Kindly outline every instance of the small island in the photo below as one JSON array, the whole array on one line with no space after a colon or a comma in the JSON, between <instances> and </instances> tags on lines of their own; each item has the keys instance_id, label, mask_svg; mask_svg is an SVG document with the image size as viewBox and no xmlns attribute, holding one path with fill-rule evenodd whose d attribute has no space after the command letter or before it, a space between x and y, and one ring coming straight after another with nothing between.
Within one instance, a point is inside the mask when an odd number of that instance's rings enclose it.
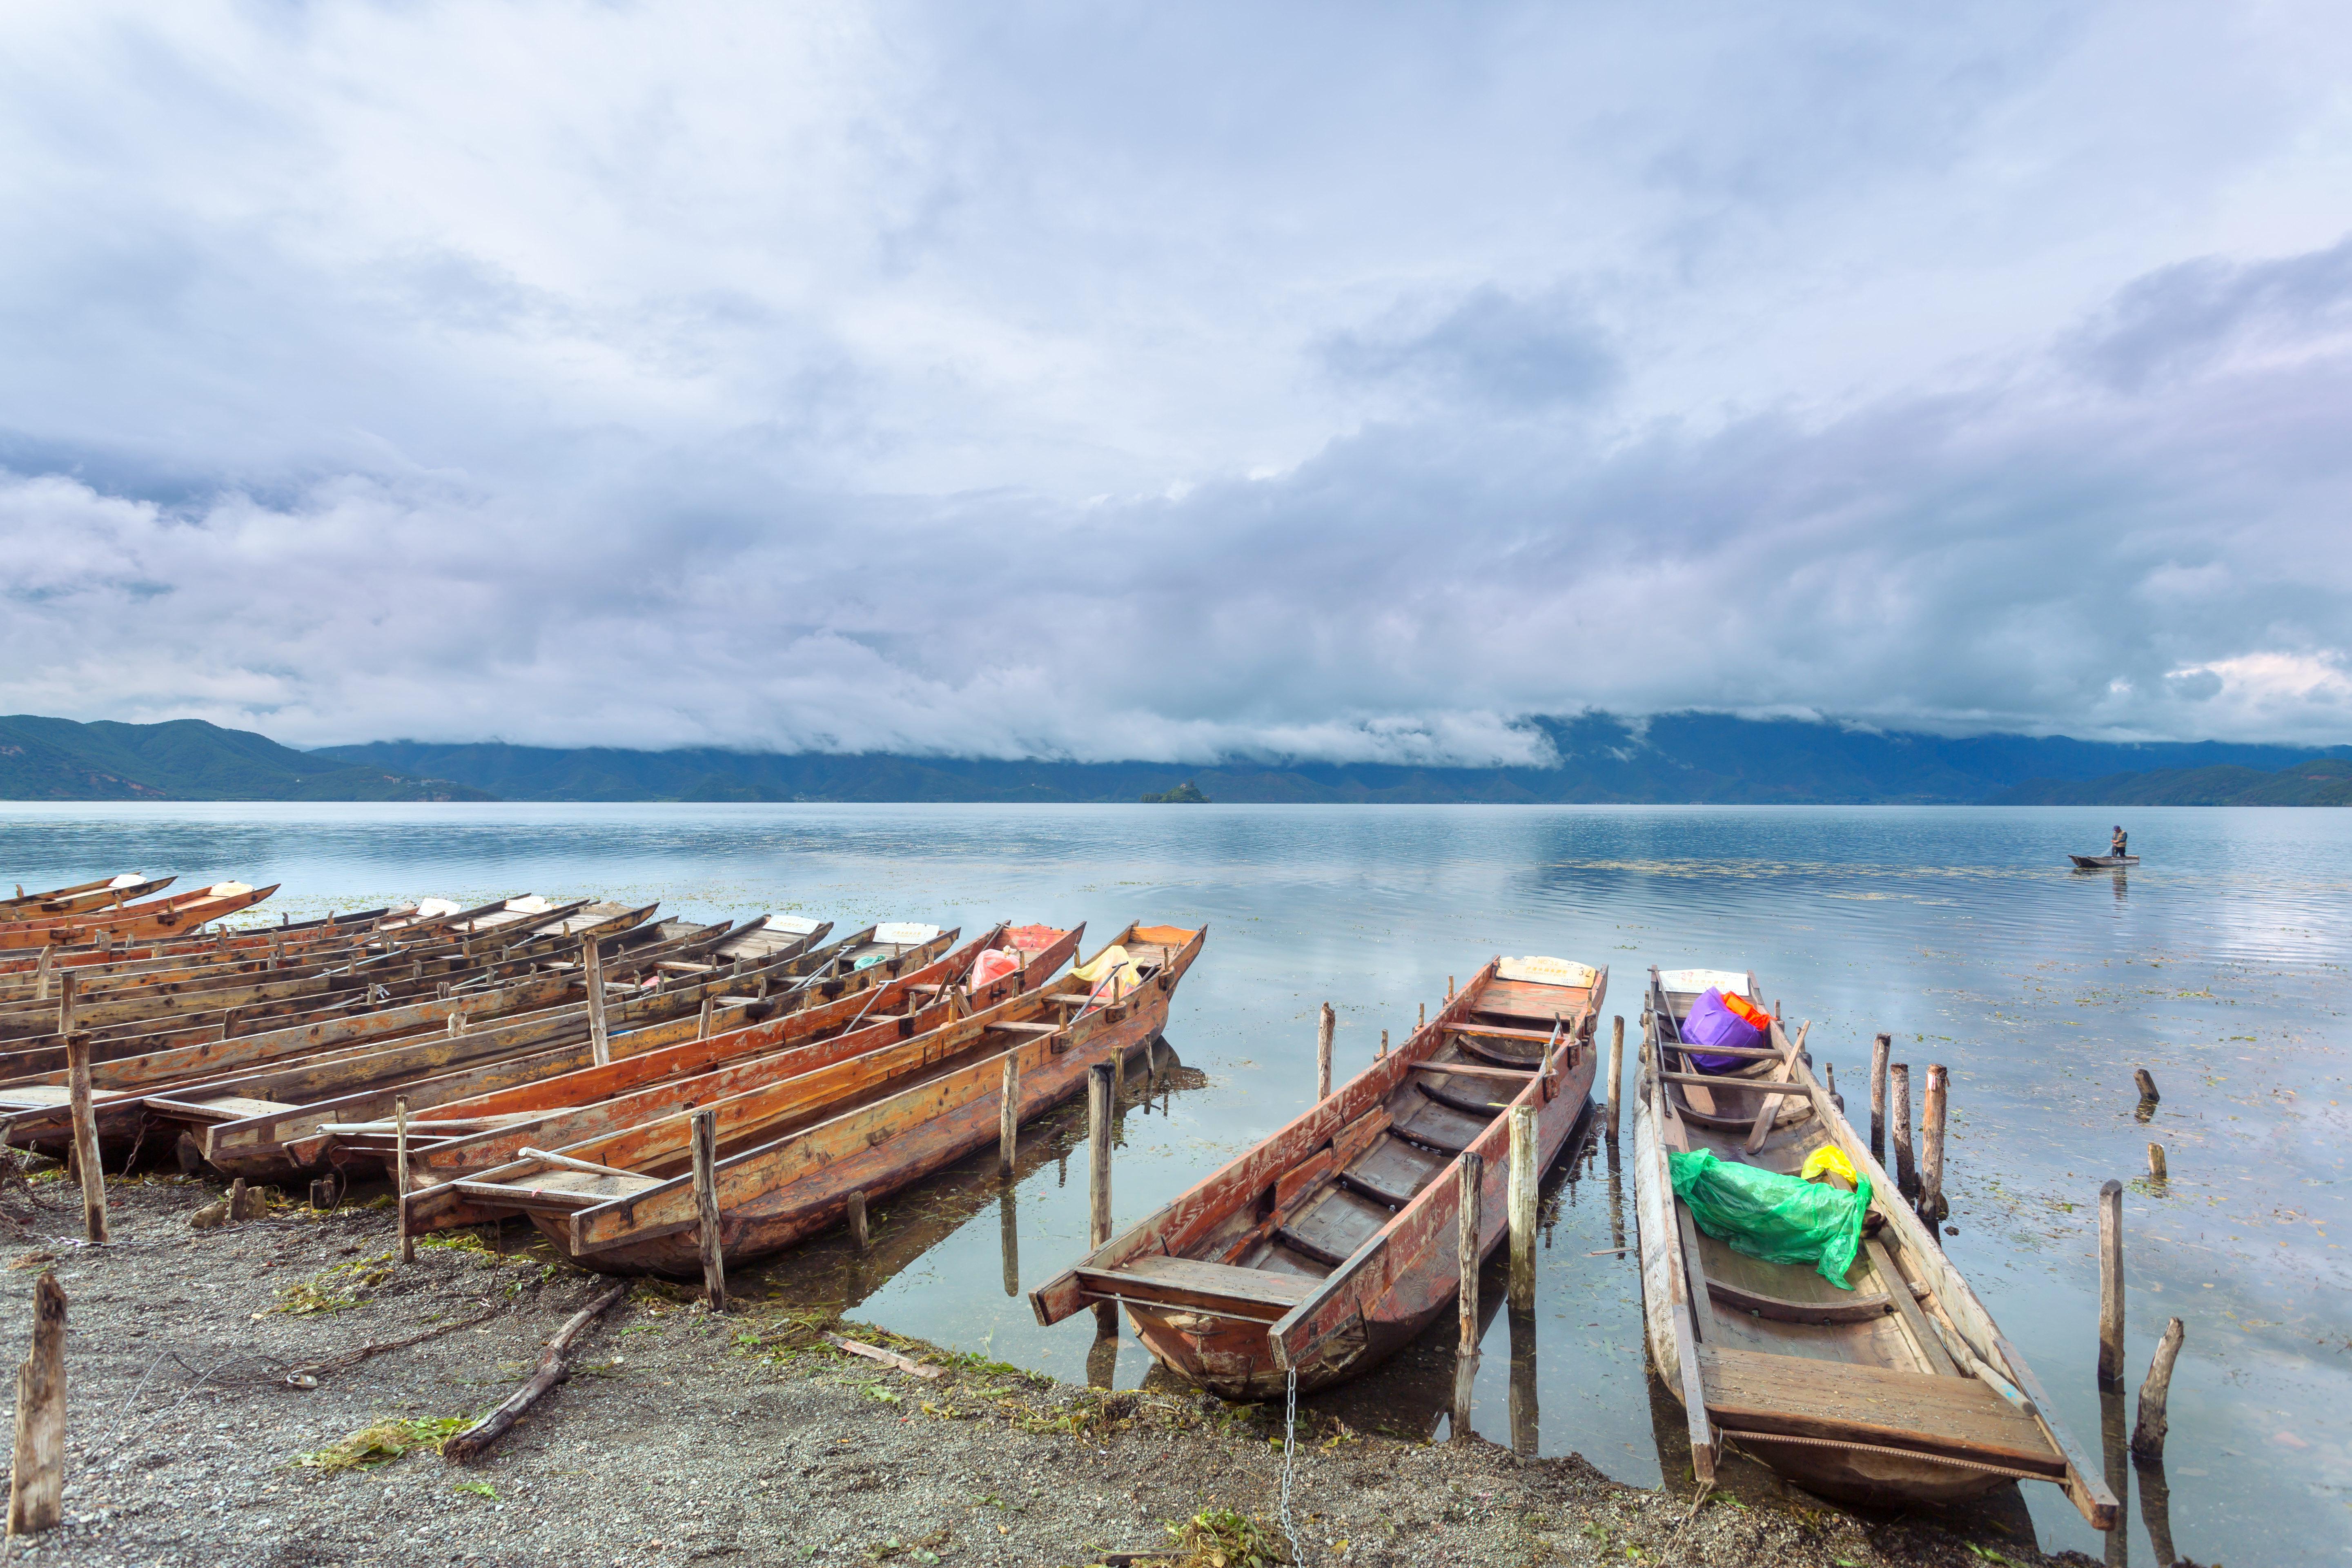
<instances>
[{"instance_id":1,"label":"small island","mask_svg":"<svg viewBox=\"0 0 2352 1568\"><path fill-rule=\"evenodd\" d=\"M1140 797L1142 804L1208 804L1209 800L1193 781L1189 780L1180 785L1162 793L1156 794L1147 793Z\"/></svg>"}]
</instances>

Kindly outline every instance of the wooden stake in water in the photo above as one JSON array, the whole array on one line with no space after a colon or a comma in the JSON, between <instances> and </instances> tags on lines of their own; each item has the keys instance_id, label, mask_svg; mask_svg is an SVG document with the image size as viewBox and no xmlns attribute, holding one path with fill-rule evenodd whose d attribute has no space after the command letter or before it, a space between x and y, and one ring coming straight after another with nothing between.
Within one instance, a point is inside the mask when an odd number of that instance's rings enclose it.
<instances>
[{"instance_id":1,"label":"wooden stake in water","mask_svg":"<svg viewBox=\"0 0 2352 1568\"><path fill-rule=\"evenodd\" d=\"M2137 1421L2129 1444L2132 1453L2144 1460L2161 1461L2168 1428L2167 1410L2169 1381L2185 1338L2183 1320L2171 1318L2160 1341L2138 1395Z\"/></svg>"},{"instance_id":2,"label":"wooden stake in water","mask_svg":"<svg viewBox=\"0 0 2352 1568\"><path fill-rule=\"evenodd\" d=\"M1318 1103L1331 1094L1336 1014L1331 1005L1326 1001L1320 1006L1318 1022L1317 1053L1317 1100Z\"/></svg>"},{"instance_id":3,"label":"wooden stake in water","mask_svg":"<svg viewBox=\"0 0 2352 1568\"><path fill-rule=\"evenodd\" d=\"M404 1096L394 1100L395 1159L395 1202L400 1258L403 1264L413 1264L415 1259L415 1249L406 1202L409 1190L408 1137L407 1133L408 1102Z\"/></svg>"},{"instance_id":4,"label":"wooden stake in water","mask_svg":"<svg viewBox=\"0 0 2352 1568\"><path fill-rule=\"evenodd\" d=\"M587 991L593 1059L596 1066L609 1065L611 1058L600 947L593 934L583 940L583 963Z\"/></svg>"},{"instance_id":5,"label":"wooden stake in water","mask_svg":"<svg viewBox=\"0 0 2352 1568\"><path fill-rule=\"evenodd\" d=\"M2103 1184L2099 1195L2099 1233L2101 1296L2097 1381L2103 1388L2119 1388L2123 1383L2126 1316L2122 1224L2123 1188L2119 1182L2111 1180Z\"/></svg>"},{"instance_id":6,"label":"wooden stake in water","mask_svg":"<svg viewBox=\"0 0 2352 1568\"><path fill-rule=\"evenodd\" d=\"M1381 1031L1380 1043L1378 1052L1378 1059L1385 1059L1390 1050L1390 1031L1384 1028Z\"/></svg>"},{"instance_id":7,"label":"wooden stake in water","mask_svg":"<svg viewBox=\"0 0 2352 1568\"><path fill-rule=\"evenodd\" d=\"M2168 1163L2166 1152L2162 1143L2151 1142L2147 1145L2149 1178L2154 1183L2164 1183L2168 1178Z\"/></svg>"},{"instance_id":8,"label":"wooden stake in water","mask_svg":"<svg viewBox=\"0 0 2352 1568\"><path fill-rule=\"evenodd\" d=\"M1104 1246L1111 1237L1111 1139L1114 1107L1113 1070L1108 1063L1098 1063L1088 1068L1089 1139L1089 1250ZM1098 1336L1117 1334L1118 1312L1116 1302L1097 1302L1096 1311Z\"/></svg>"},{"instance_id":9,"label":"wooden stake in water","mask_svg":"<svg viewBox=\"0 0 2352 1568\"><path fill-rule=\"evenodd\" d=\"M1539 1183L1537 1117L1534 1106L1519 1105L1509 1110L1509 1160L1507 1200L1510 1265L1509 1304L1517 1310L1530 1310L1534 1305L1538 1205Z\"/></svg>"},{"instance_id":10,"label":"wooden stake in water","mask_svg":"<svg viewBox=\"0 0 2352 1568\"><path fill-rule=\"evenodd\" d=\"M726 1310L726 1298L720 1212L716 1187L716 1111L706 1108L694 1113L691 1124L691 1152L693 1182L697 1203L698 1242L709 1309L715 1313Z\"/></svg>"},{"instance_id":11,"label":"wooden stake in water","mask_svg":"<svg viewBox=\"0 0 2352 1568\"><path fill-rule=\"evenodd\" d=\"M1888 1084L1896 1181L1899 1191L1906 1196L1915 1196L1918 1188L1913 1142L1909 1068L1907 1063L1890 1063L1888 1069Z\"/></svg>"},{"instance_id":12,"label":"wooden stake in water","mask_svg":"<svg viewBox=\"0 0 2352 1568\"><path fill-rule=\"evenodd\" d=\"M1881 1033L1874 1037L1871 1058L1869 1093L1871 1118L1870 1142L1873 1158L1883 1163L1886 1156L1885 1119L1891 1035Z\"/></svg>"},{"instance_id":13,"label":"wooden stake in water","mask_svg":"<svg viewBox=\"0 0 2352 1568\"><path fill-rule=\"evenodd\" d=\"M1020 1074L1017 1052L1008 1051L1003 1059L1000 1100L1000 1142L998 1166L1000 1176L1009 1180L1015 1174L1019 1126L1020 1091Z\"/></svg>"},{"instance_id":14,"label":"wooden stake in water","mask_svg":"<svg viewBox=\"0 0 2352 1568\"><path fill-rule=\"evenodd\" d=\"M1457 1159L1457 1199L1458 1336L1452 1435L1457 1440L1470 1436L1479 1349L1479 1274L1483 1255L1482 1238L1483 1158L1474 1152L1464 1152Z\"/></svg>"},{"instance_id":15,"label":"wooden stake in water","mask_svg":"<svg viewBox=\"0 0 2352 1568\"><path fill-rule=\"evenodd\" d=\"M1931 1228L1945 1216L1942 1191L1948 1073L1944 1064L1931 1063L1927 1069L1923 1127L1920 1213L1923 1221Z\"/></svg>"},{"instance_id":16,"label":"wooden stake in water","mask_svg":"<svg viewBox=\"0 0 2352 1568\"><path fill-rule=\"evenodd\" d=\"M88 1034L77 1033L67 1036L68 1082L74 1161L84 1202L87 1241L95 1246L110 1242L105 1191L93 1110L89 1058L90 1043Z\"/></svg>"},{"instance_id":17,"label":"wooden stake in water","mask_svg":"<svg viewBox=\"0 0 2352 1568\"><path fill-rule=\"evenodd\" d=\"M1607 1135L1612 1141L1619 1137L1622 1123L1623 1075L1622 1068L1626 1022L1622 1015L1613 1016L1609 1067L1608 1118Z\"/></svg>"}]
</instances>

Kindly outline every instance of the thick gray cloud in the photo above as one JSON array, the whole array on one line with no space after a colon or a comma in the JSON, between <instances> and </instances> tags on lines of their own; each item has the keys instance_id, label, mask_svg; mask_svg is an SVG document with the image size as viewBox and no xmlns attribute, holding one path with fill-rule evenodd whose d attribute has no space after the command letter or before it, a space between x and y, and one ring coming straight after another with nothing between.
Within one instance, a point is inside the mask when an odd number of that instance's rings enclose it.
<instances>
[{"instance_id":1,"label":"thick gray cloud","mask_svg":"<svg viewBox=\"0 0 2352 1568\"><path fill-rule=\"evenodd\" d=\"M1794 24L1740 7L648 7L541 3L505 6L31 8L0 64L0 706L86 717L205 716L303 742L382 738L805 745L1193 759L1229 750L1434 760L1532 757L1526 713L1704 706L1936 728L2342 741L2352 727L2352 572L2340 543L2352 495L2352 227L2340 92L2352 29L2336 10L1963 4L1926 19L1833 4Z\"/></svg>"}]
</instances>

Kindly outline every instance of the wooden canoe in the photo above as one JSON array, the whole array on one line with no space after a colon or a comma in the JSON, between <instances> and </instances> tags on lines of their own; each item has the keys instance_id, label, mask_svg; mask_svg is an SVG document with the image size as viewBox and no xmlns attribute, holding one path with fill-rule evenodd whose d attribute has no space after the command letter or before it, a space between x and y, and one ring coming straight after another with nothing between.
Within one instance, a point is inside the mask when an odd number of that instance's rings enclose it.
<instances>
[{"instance_id":1,"label":"wooden canoe","mask_svg":"<svg viewBox=\"0 0 2352 1568\"><path fill-rule=\"evenodd\" d=\"M110 881L84 884L47 893L0 900L0 922L11 923L44 920L114 907L161 890L176 879L173 876L158 879L140 879L126 882Z\"/></svg>"},{"instance_id":2,"label":"wooden canoe","mask_svg":"<svg viewBox=\"0 0 2352 1568\"><path fill-rule=\"evenodd\" d=\"M1720 1089L1704 1081L1679 1044L1679 1024L1700 990L1679 989L1675 979L1704 980L1706 972L1654 973L1644 1026L1633 1154L1646 1342L1664 1386L1684 1405L1698 1479L1710 1482L1726 1440L1792 1484L1833 1499L1891 1508L1963 1500L2017 1479L2058 1483L2095 1529L2112 1528L2117 1507L2094 1468L2058 1425L2035 1377L1812 1075L1801 1051L1775 1021L1769 1032L1770 1072ZM1832 1143L1872 1184L1871 1209L1882 1218L1840 1290L1810 1265L1768 1264L1702 1232L1671 1186L1669 1154L1711 1148L1719 1158L1794 1175L1812 1150ZM1799 1099L1805 1113L1787 1118L1767 1109L1767 1099Z\"/></svg>"},{"instance_id":3,"label":"wooden canoe","mask_svg":"<svg viewBox=\"0 0 2352 1568\"><path fill-rule=\"evenodd\" d=\"M15 921L0 925L0 949L37 949L49 945L69 946L86 942L101 931L120 942L194 930L264 900L277 890L277 885L256 889L240 883L224 882L210 888L122 908L49 920Z\"/></svg>"},{"instance_id":4,"label":"wooden canoe","mask_svg":"<svg viewBox=\"0 0 2352 1568\"><path fill-rule=\"evenodd\" d=\"M1465 1149L1483 1156L1481 1256L1507 1235L1508 1110L1521 1104L1536 1109L1540 1168L1548 1168L1587 1107L1595 1070L1592 1028L1606 991L1607 972L1575 963L1496 958L1402 1046L1255 1148L1031 1294L1037 1320L1050 1325L1098 1300L1124 1302L1140 1341L1171 1372L1229 1400L1281 1397L1293 1371L1302 1393L1355 1375L1388 1357L1445 1310L1459 1290L1457 1165Z\"/></svg>"},{"instance_id":5,"label":"wooden canoe","mask_svg":"<svg viewBox=\"0 0 2352 1568\"><path fill-rule=\"evenodd\" d=\"M2069 855L2074 868L2080 869L2095 869L2123 867L2140 864L2140 856L2089 856Z\"/></svg>"},{"instance_id":6,"label":"wooden canoe","mask_svg":"<svg viewBox=\"0 0 2352 1568\"><path fill-rule=\"evenodd\" d=\"M292 951L313 942L343 942L415 912L411 909L385 908L371 910L341 912L313 921L263 927L217 926L212 931L151 936L135 942L113 941L107 932L82 932L80 941L61 945L31 946L0 951L0 982L13 986L36 982L46 952L49 968L132 973L144 964L170 968L194 963L229 961L238 955Z\"/></svg>"},{"instance_id":7,"label":"wooden canoe","mask_svg":"<svg viewBox=\"0 0 2352 1568\"><path fill-rule=\"evenodd\" d=\"M69 900L93 894L103 900L110 897L116 887L142 887L150 880L133 873L121 878L98 879L29 894L18 883L13 897L0 897L0 919L16 919L14 911L43 906L58 900Z\"/></svg>"},{"instance_id":8,"label":"wooden canoe","mask_svg":"<svg viewBox=\"0 0 2352 1568\"><path fill-rule=\"evenodd\" d=\"M1202 948L1206 930L1130 926L1116 940L1141 973L1141 984L1123 992L1069 974L951 1024L705 1107L719 1117L720 1157L715 1170L720 1246L730 1267L778 1252L842 1221L851 1194L880 1198L997 1140L1004 1062L1017 1062L1021 1120L1026 1121L1080 1091L1089 1065L1136 1058L1160 1032L1175 986ZM597 1175L528 1159L407 1195L412 1225L448 1225L521 1212L572 1261L599 1272L698 1274L698 1202L689 1170L690 1113L551 1152L609 1172Z\"/></svg>"}]
</instances>

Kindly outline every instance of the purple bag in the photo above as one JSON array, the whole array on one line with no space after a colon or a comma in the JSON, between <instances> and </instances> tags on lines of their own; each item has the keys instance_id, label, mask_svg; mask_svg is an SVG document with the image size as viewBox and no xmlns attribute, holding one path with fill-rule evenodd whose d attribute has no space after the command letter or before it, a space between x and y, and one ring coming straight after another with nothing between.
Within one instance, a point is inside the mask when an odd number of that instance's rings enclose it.
<instances>
[{"instance_id":1,"label":"purple bag","mask_svg":"<svg viewBox=\"0 0 2352 1568\"><path fill-rule=\"evenodd\" d=\"M1728 1010L1718 989L1710 987L1693 1004L1687 1018L1681 1024L1681 1037L1686 1046L1755 1048L1766 1044L1763 1033ZM1709 1054L1699 1049L1689 1052L1689 1059L1700 1072L1725 1073L1744 1065L1748 1058Z\"/></svg>"}]
</instances>

